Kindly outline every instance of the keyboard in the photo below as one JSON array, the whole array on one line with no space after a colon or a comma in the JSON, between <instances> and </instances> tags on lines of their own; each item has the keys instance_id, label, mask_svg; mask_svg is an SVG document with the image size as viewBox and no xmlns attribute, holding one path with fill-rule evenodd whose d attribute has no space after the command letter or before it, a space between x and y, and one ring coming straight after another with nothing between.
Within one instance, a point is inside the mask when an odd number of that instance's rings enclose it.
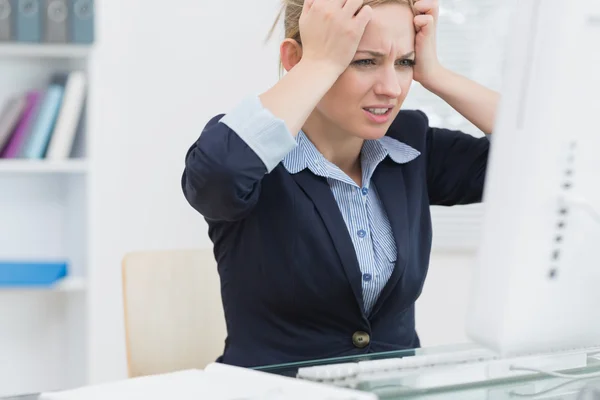
<instances>
[{"instance_id":1,"label":"keyboard","mask_svg":"<svg viewBox=\"0 0 600 400\"><path fill-rule=\"evenodd\" d=\"M399 389L430 389L488 382L494 380L505 379L538 374L531 371L515 370L511 367L530 368L547 371L564 371L587 366L587 350L578 349L546 354L540 354L506 358L486 349L474 348L466 350L433 354L426 354L407 357L334 364L300 368L296 378L339 386L372 391L384 386Z\"/></svg>"},{"instance_id":2,"label":"keyboard","mask_svg":"<svg viewBox=\"0 0 600 400\"><path fill-rule=\"evenodd\" d=\"M378 400L378 396L371 393L323 384L318 382L313 382L291 378L254 370L217 363L211 363L204 370L209 380L218 383L218 390L210 396L200 396L193 399L228 400L338 400ZM222 395L227 392L227 396Z\"/></svg>"}]
</instances>

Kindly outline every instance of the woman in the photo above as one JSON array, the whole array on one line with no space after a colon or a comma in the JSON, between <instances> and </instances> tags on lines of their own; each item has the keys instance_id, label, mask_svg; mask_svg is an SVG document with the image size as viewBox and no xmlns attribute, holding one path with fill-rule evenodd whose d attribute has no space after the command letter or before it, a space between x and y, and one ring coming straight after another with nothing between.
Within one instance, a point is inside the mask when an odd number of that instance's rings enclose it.
<instances>
[{"instance_id":1,"label":"woman","mask_svg":"<svg viewBox=\"0 0 600 400\"><path fill-rule=\"evenodd\" d=\"M221 289L228 334L221 362L245 367L419 347L415 326L414 304L421 291L428 267L432 235L429 205L466 204L481 201L489 147L487 138L477 138L460 132L429 127L427 117L419 111L399 111L413 79L437 95L486 133L491 133L498 95L441 67L436 57L435 30L438 8L434 0L339 0L285 0L285 38L280 49L282 65L288 73L275 85L258 97L248 97L227 114L213 117L187 153L182 185L187 201L207 220L221 279Z\"/></svg>"}]
</instances>

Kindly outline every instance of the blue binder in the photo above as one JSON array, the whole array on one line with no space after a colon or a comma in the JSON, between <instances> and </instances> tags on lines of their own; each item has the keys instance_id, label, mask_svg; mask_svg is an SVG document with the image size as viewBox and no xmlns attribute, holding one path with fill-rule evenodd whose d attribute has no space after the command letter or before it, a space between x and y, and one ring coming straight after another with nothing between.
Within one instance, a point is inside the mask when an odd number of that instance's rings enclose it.
<instances>
[{"instance_id":1,"label":"blue binder","mask_svg":"<svg viewBox=\"0 0 600 400\"><path fill-rule=\"evenodd\" d=\"M77 44L92 44L94 41L94 21L95 17L94 6L94 0L70 0L70 42Z\"/></svg>"},{"instance_id":2,"label":"blue binder","mask_svg":"<svg viewBox=\"0 0 600 400\"><path fill-rule=\"evenodd\" d=\"M41 0L13 0L13 10L16 10L15 17L15 37L18 42L26 42L37 43L41 42L42 23Z\"/></svg>"},{"instance_id":3,"label":"blue binder","mask_svg":"<svg viewBox=\"0 0 600 400\"><path fill-rule=\"evenodd\" d=\"M26 287L49 286L54 284L68 275L68 262L45 262L31 261L19 262L8 261L6 262L0 262L0 287Z\"/></svg>"}]
</instances>

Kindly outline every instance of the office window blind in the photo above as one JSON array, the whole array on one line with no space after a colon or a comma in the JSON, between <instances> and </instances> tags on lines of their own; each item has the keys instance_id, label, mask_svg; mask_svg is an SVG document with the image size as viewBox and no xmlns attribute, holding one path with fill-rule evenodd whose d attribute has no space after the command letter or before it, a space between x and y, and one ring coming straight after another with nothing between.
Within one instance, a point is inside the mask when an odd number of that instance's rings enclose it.
<instances>
[{"instance_id":1,"label":"office window blind","mask_svg":"<svg viewBox=\"0 0 600 400\"><path fill-rule=\"evenodd\" d=\"M501 91L503 68L506 61L505 52L507 35L511 29L510 18L515 4L514 0L440 0L440 15L437 34L438 56L443 65L448 68L495 90ZM434 234L433 239L434 250L448 250L467 251L477 249L483 211L482 204L475 205L448 207L432 206L432 214ZM404 104L404 108L419 109L425 112L429 117L430 125L460 130L478 137L484 134L439 98L415 83Z\"/></svg>"}]
</instances>

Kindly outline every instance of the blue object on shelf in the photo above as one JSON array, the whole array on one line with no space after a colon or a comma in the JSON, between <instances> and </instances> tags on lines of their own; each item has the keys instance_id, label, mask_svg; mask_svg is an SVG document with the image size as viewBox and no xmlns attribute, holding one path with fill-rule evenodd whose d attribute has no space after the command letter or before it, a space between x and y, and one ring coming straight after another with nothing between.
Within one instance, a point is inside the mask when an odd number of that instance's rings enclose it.
<instances>
[{"instance_id":1,"label":"blue object on shelf","mask_svg":"<svg viewBox=\"0 0 600 400\"><path fill-rule=\"evenodd\" d=\"M32 261L30 262L0 262L0 287L16 287L39 286L51 286L67 276L68 272L68 266L67 262L46 262Z\"/></svg>"}]
</instances>

